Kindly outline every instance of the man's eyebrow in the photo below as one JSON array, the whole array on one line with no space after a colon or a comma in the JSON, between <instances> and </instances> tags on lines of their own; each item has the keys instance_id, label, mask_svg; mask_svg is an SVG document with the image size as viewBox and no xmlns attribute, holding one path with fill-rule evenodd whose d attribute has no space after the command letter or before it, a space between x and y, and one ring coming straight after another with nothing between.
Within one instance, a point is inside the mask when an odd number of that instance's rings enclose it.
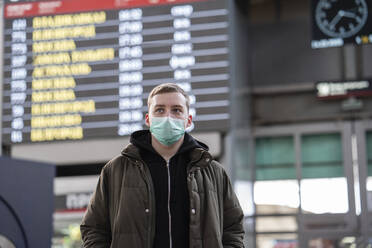
<instances>
[{"instance_id":1,"label":"man's eyebrow","mask_svg":"<svg viewBox=\"0 0 372 248\"><path fill-rule=\"evenodd\" d=\"M170 107L178 107L183 108L183 106L181 105L173 105Z\"/></svg>"}]
</instances>

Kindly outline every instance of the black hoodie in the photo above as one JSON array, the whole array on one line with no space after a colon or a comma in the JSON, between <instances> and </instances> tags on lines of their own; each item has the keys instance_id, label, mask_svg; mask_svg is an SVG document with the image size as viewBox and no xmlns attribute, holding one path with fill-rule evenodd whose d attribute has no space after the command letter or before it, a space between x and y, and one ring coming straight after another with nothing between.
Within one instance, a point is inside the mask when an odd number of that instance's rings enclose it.
<instances>
[{"instance_id":1,"label":"black hoodie","mask_svg":"<svg viewBox=\"0 0 372 248\"><path fill-rule=\"evenodd\" d=\"M151 133L147 130L143 130L132 133L130 142L139 148L141 157L150 170L151 175L154 187L156 202L156 213L155 238L153 248L163 248L170 247L169 242L170 239L169 234L171 229L172 245L173 248L189 248L189 195L187 187L187 166L190 161L189 153L195 148L201 148L208 150L206 145L196 140L189 134L185 133L183 144L174 156L169 161L170 191L170 203L171 227L169 227L168 198L168 174L167 163L154 149L151 144Z\"/></svg>"}]
</instances>

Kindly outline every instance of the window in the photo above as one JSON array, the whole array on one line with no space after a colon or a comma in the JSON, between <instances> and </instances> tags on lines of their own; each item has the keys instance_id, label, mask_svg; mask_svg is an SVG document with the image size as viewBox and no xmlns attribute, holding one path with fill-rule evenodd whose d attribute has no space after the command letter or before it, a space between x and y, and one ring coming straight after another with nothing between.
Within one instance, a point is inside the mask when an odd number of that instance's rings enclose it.
<instances>
[{"instance_id":1,"label":"window","mask_svg":"<svg viewBox=\"0 0 372 248\"><path fill-rule=\"evenodd\" d=\"M327 134L303 135L301 138L301 151L302 173L302 178L300 186L301 194L301 206L305 213L313 213L317 214L328 213L344 213L348 211L347 179L344 177L342 145L341 134L337 133Z\"/></svg>"},{"instance_id":2,"label":"window","mask_svg":"<svg viewBox=\"0 0 372 248\"><path fill-rule=\"evenodd\" d=\"M255 145L256 180L254 184L254 201L256 205L256 214L271 214L282 213L286 214L293 213L297 213L299 205L299 189L296 177L294 141L293 136L283 136L279 137L260 137L255 140Z\"/></svg>"},{"instance_id":3,"label":"window","mask_svg":"<svg viewBox=\"0 0 372 248\"><path fill-rule=\"evenodd\" d=\"M343 177L344 175L343 171L341 135L336 133L337 134L327 134L307 135L303 135L301 139L301 145L302 171L302 178L320 178Z\"/></svg>"},{"instance_id":4,"label":"window","mask_svg":"<svg viewBox=\"0 0 372 248\"><path fill-rule=\"evenodd\" d=\"M256 164L256 180L269 180L292 179L296 179L295 161L294 148L294 142L292 136L287 136L283 137L272 137L256 138L256 152L255 156Z\"/></svg>"}]
</instances>

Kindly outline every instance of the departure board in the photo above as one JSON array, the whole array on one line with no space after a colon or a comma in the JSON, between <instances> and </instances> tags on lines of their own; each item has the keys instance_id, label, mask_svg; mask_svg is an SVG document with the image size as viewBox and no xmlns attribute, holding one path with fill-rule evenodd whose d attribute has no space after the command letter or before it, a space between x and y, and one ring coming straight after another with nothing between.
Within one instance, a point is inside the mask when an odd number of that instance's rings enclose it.
<instances>
[{"instance_id":1,"label":"departure board","mask_svg":"<svg viewBox=\"0 0 372 248\"><path fill-rule=\"evenodd\" d=\"M227 130L229 126L229 101L228 18L227 0L94 0L55 0L51 1L30 1L6 2L4 8L4 65L3 106L3 142L7 144L16 143L44 142L125 136L137 130L145 128L144 119L147 109L147 97L152 88L161 83L172 82L176 83L189 93L191 102L190 112L193 116L193 130L199 131Z\"/></svg>"}]
</instances>

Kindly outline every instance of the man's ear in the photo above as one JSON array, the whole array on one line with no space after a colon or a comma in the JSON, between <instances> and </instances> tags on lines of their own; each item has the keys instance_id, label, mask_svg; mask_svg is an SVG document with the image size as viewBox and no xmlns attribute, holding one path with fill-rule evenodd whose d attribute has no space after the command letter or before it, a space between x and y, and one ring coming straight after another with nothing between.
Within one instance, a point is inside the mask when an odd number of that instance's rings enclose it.
<instances>
[{"instance_id":1,"label":"man's ear","mask_svg":"<svg viewBox=\"0 0 372 248\"><path fill-rule=\"evenodd\" d=\"M146 112L145 118L145 122L146 126L150 127L149 116L148 112L147 114Z\"/></svg>"},{"instance_id":2,"label":"man's ear","mask_svg":"<svg viewBox=\"0 0 372 248\"><path fill-rule=\"evenodd\" d=\"M192 115L189 115L187 121L187 123L186 128L190 127L192 124Z\"/></svg>"}]
</instances>

